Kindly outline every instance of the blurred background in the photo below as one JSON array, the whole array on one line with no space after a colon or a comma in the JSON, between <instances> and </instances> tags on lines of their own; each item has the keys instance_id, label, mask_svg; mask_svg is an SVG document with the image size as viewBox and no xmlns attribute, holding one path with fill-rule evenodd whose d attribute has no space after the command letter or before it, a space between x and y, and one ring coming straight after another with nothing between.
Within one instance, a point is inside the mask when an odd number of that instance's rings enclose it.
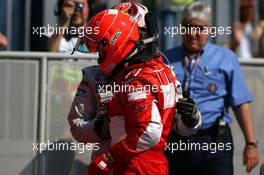
<instances>
[{"instance_id":1,"label":"blurred background","mask_svg":"<svg viewBox=\"0 0 264 175\"><path fill-rule=\"evenodd\" d=\"M55 26L58 22L58 17L53 14L55 12L58 5L56 0L40 0L36 1L30 0L0 0L0 31L6 38L8 44L1 50L24 51L40 51L41 37L34 35L34 28L50 25L51 26ZM220 26L224 27L233 26L238 22L250 22L253 28L251 32L255 29L259 27L261 19L263 21L264 5L264 0L200 0L201 2L205 2L211 6L213 14L213 26L219 27ZM180 22L180 13L184 6L189 3L196 0L143 0L143 4L150 8L158 21L160 31L162 35L161 40L161 48L164 50L172 47L180 43L181 38L178 34L174 37L166 37L164 27L173 26L179 26ZM107 7L111 7L119 1L93 0L89 0L90 6L90 13L89 18L90 18L99 11ZM221 35L221 37L213 37L212 42L232 48L232 35L228 35ZM252 36L252 40L253 47L251 51L253 56L259 56L258 51L258 47L257 38L261 36Z\"/></svg>"},{"instance_id":2,"label":"blurred background","mask_svg":"<svg viewBox=\"0 0 264 175\"><path fill-rule=\"evenodd\" d=\"M79 175L86 174L85 166L89 163L90 151L83 153L69 150L51 151L45 151L41 153L34 149L33 143L45 142L62 143L68 144L75 143L70 133L67 118L72 100L79 82L82 77L81 68L96 64L96 55L92 54L72 56L68 53L47 52L43 47L44 37L34 34L34 29L45 26L56 26L59 18L55 14L58 4L56 0L0 0L0 174L11 175L54 175L59 174L68 175ZM259 147L262 152L261 158L263 163L264 139L264 107L264 95L263 91L264 79L264 0L200 0L211 6L213 14L213 27L232 27L232 34L225 34L210 38L211 42L233 49L239 57L246 81L254 98L254 102L251 104L255 128L259 142ZM164 32L166 27L179 27L181 18L180 13L185 5L195 1L193 0L144 0L142 3L149 7L158 21L160 36L160 46L162 51L176 46L182 42L179 34L172 37ZM242 153L244 146L244 141L241 131L235 121L232 127L235 144L234 163L236 175L242 175L247 174L242 164ZM101 10L114 5L119 1L89 0L90 8L89 18ZM238 46L235 41L242 40L241 35L245 36L244 46ZM259 175L259 165L251 174Z\"/></svg>"}]
</instances>

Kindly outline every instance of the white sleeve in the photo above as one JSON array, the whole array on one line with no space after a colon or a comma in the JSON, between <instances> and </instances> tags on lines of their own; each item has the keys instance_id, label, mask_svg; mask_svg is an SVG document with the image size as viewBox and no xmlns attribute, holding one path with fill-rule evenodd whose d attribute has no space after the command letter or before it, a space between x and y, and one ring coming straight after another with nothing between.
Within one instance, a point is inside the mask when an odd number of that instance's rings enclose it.
<instances>
[{"instance_id":1,"label":"white sleeve","mask_svg":"<svg viewBox=\"0 0 264 175\"><path fill-rule=\"evenodd\" d=\"M102 80L105 80L105 76L101 77L102 74L97 73L99 72L98 67L88 67L83 70L83 78L79 85L68 116L68 120L71 127L71 132L73 136L77 141L86 143L91 142L96 142L100 141L100 140L94 130L94 120L97 115L96 115L99 102L107 97L101 95L97 93L96 86L97 84L104 83Z\"/></svg>"}]
</instances>

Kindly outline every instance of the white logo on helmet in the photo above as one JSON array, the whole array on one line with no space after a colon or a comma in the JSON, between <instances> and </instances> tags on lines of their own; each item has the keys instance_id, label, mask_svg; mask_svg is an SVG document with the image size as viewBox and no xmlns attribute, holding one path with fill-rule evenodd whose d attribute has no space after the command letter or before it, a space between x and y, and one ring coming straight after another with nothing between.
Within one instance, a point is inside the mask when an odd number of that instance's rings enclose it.
<instances>
[{"instance_id":1,"label":"white logo on helmet","mask_svg":"<svg viewBox=\"0 0 264 175\"><path fill-rule=\"evenodd\" d=\"M118 30L110 41L111 42L109 43L113 45L120 36L122 32L119 30Z\"/></svg>"}]
</instances>

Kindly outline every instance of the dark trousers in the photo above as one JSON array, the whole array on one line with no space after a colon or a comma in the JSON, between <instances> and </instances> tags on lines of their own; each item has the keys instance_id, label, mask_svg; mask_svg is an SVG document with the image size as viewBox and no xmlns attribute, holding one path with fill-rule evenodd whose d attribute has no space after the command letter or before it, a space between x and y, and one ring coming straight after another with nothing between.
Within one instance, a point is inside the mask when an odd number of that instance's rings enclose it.
<instances>
[{"instance_id":1,"label":"dark trousers","mask_svg":"<svg viewBox=\"0 0 264 175\"><path fill-rule=\"evenodd\" d=\"M216 138L215 130L215 126L200 132L193 136L189 137L182 137L177 134L173 131L170 133L169 140L165 153L167 157L169 165L169 174L172 175L233 175L233 142L230 128L227 126L224 127L224 131L222 135ZM174 148L174 150L171 149Z\"/></svg>"}]
</instances>

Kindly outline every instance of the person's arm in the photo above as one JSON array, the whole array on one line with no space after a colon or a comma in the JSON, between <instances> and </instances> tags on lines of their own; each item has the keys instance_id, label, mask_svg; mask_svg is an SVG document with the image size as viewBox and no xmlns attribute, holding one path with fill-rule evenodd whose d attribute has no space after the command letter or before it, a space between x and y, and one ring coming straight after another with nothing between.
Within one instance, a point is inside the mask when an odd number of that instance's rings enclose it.
<instances>
[{"instance_id":1,"label":"person's arm","mask_svg":"<svg viewBox=\"0 0 264 175\"><path fill-rule=\"evenodd\" d=\"M232 35L233 33L232 38L231 49L235 52L237 48L240 45L241 37L242 39L243 29L241 24L237 22L238 23L234 23L232 27Z\"/></svg>"},{"instance_id":2,"label":"person's arm","mask_svg":"<svg viewBox=\"0 0 264 175\"><path fill-rule=\"evenodd\" d=\"M226 70L227 89L228 95L227 97L228 101L226 101L233 109L238 122L244 135L246 142L256 142L256 138L255 133L253 128L253 124L252 117L249 104L253 99L246 84L239 62L235 54L227 50L228 62L225 67L227 71ZM252 170L257 164L259 159L259 152L257 148L254 144L246 144L244 151L243 157L244 163L248 172Z\"/></svg>"},{"instance_id":3,"label":"person's arm","mask_svg":"<svg viewBox=\"0 0 264 175\"><path fill-rule=\"evenodd\" d=\"M69 27L70 20L72 15L74 12L74 6L73 2L69 1L66 1L63 6L61 16L60 16L58 28L60 29L61 27L61 30L59 30L52 35L47 41L47 47L46 45L47 51L54 52L58 52L60 45L61 40L64 34L64 29L62 28L66 28Z\"/></svg>"},{"instance_id":4,"label":"person's arm","mask_svg":"<svg viewBox=\"0 0 264 175\"><path fill-rule=\"evenodd\" d=\"M241 129L244 135L246 143L252 143L256 143L256 136L253 128L253 124L252 117L249 104L247 103L234 107L233 108L234 112ZM245 148L244 149L244 155L243 161L245 166L246 165L247 172L250 172L259 162L259 158L260 154L258 148L255 146L250 144L246 144Z\"/></svg>"},{"instance_id":5,"label":"person's arm","mask_svg":"<svg viewBox=\"0 0 264 175\"><path fill-rule=\"evenodd\" d=\"M47 47L46 45L47 51L52 52L58 52L60 45L61 40L63 36L62 32L58 32L60 33L54 33L47 41ZM65 26L67 26L66 24Z\"/></svg>"},{"instance_id":6,"label":"person's arm","mask_svg":"<svg viewBox=\"0 0 264 175\"><path fill-rule=\"evenodd\" d=\"M87 67L82 70L83 74L83 78L78 86L76 95L74 98L68 117L68 121L71 127L71 132L73 136L77 141L85 143L93 142L102 142L102 140L106 140L110 139L108 125L108 117L105 117L106 107L103 105L108 102L112 98L112 94L110 93L97 92L96 87L97 84L105 84L106 77L100 72L98 66L90 66L92 67Z\"/></svg>"},{"instance_id":7,"label":"person's arm","mask_svg":"<svg viewBox=\"0 0 264 175\"><path fill-rule=\"evenodd\" d=\"M6 36L1 33L0 34L0 48L2 48L6 47L8 42L6 37L4 37Z\"/></svg>"},{"instance_id":8,"label":"person's arm","mask_svg":"<svg viewBox=\"0 0 264 175\"><path fill-rule=\"evenodd\" d=\"M94 130L94 120L96 113L96 106L95 106L93 101L95 100L95 94L92 93L89 83L83 79L80 83L78 87L76 95L71 106L70 113L69 111L68 117L68 121L70 125L71 129L72 136L79 142L87 143L92 142L97 142L99 141L99 137L97 135Z\"/></svg>"}]
</instances>

